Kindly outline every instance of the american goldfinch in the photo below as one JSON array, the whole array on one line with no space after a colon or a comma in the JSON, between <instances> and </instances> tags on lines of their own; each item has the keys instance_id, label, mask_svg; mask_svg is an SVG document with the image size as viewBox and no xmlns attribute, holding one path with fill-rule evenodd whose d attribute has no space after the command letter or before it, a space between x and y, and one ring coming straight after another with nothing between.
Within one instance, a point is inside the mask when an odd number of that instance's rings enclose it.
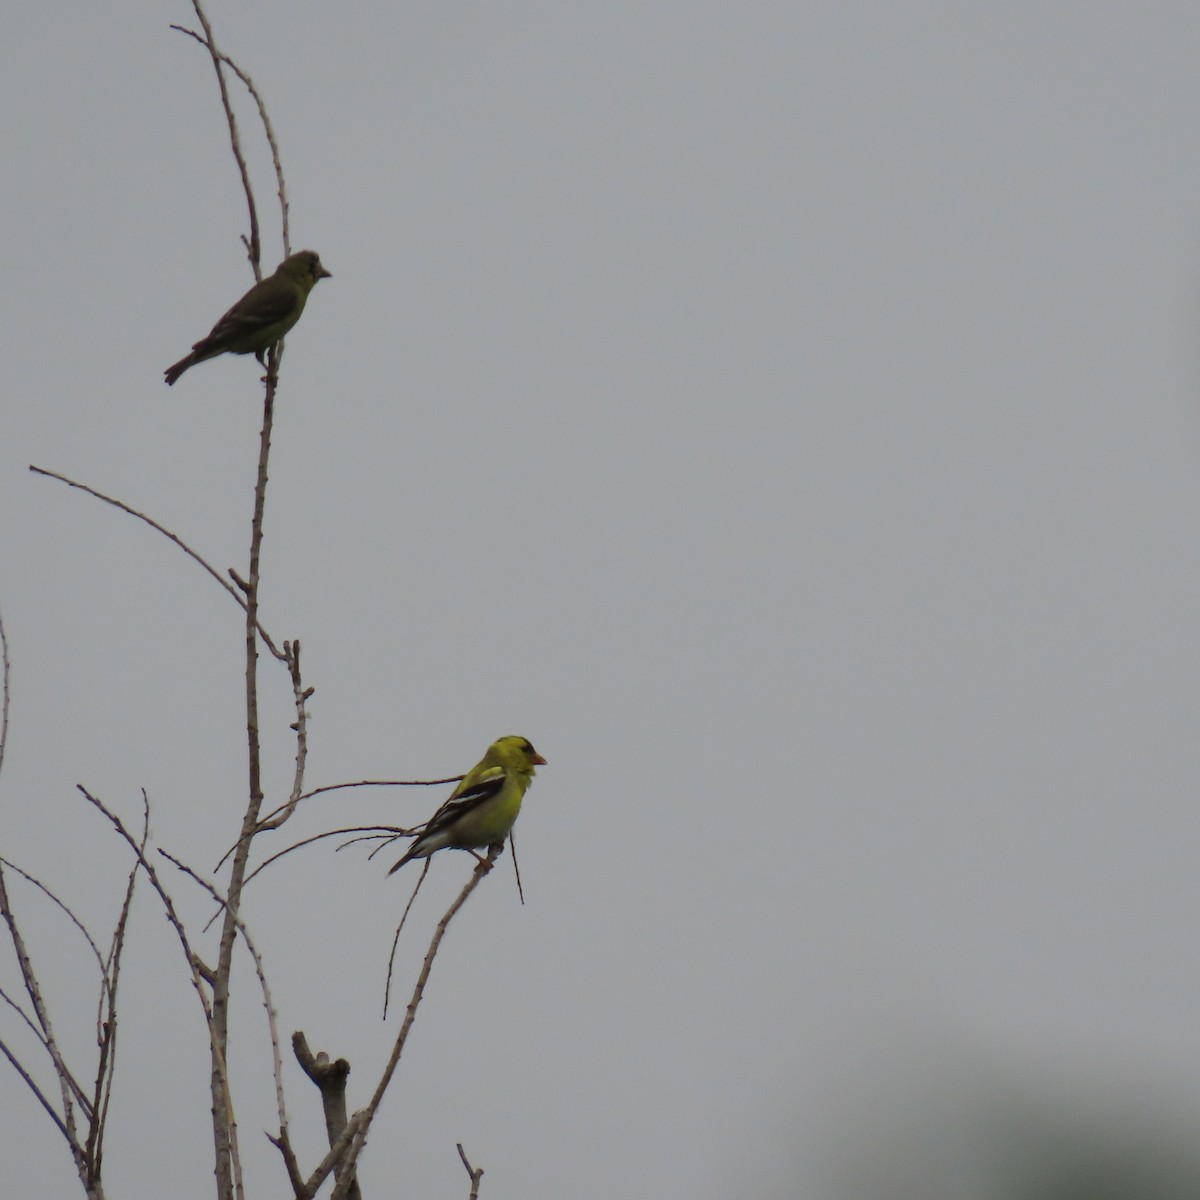
<instances>
[{"instance_id":1,"label":"american goldfinch","mask_svg":"<svg viewBox=\"0 0 1200 1200\"><path fill-rule=\"evenodd\" d=\"M317 254L306 250L294 254L285 259L272 275L257 283L223 315L206 337L195 343L191 353L165 370L166 383L171 386L187 370L198 363L227 352L238 354L254 353L261 364L268 349L277 342L296 324L302 313L309 293L321 278L331 277L331 273L323 267Z\"/></svg>"},{"instance_id":2,"label":"american goldfinch","mask_svg":"<svg viewBox=\"0 0 1200 1200\"><path fill-rule=\"evenodd\" d=\"M443 848L469 849L494 845L504 841L517 819L523 798L537 767L547 762L524 737L511 735L500 738L490 746L482 759L466 775L451 795L425 824L405 855L389 870L391 874L413 859L426 857Z\"/></svg>"}]
</instances>

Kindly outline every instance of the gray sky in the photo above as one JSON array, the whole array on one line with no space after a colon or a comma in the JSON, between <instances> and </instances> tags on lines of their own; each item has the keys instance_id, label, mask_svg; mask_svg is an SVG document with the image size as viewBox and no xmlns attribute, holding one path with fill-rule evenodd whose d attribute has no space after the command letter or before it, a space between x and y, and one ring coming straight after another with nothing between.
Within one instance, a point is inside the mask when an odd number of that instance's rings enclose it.
<instances>
[{"instance_id":1,"label":"gray sky","mask_svg":"<svg viewBox=\"0 0 1200 1200\"><path fill-rule=\"evenodd\" d=\"M928 1142L927 1129L1002 1100L1098 1128L1133 1109L1188 1128L1200 1115L1197 752L1200 464L1200 10L1193 4L325 4L213 2L217 37L266 94L288 170L294 247L316 247L335 276L316 291L285 355L268 501L263 619L276 638L301 638L311 699L309 785L366 777L437 777L466 769L498 734L525 733L547 757L518 825L525 908L504 863L450 930L402 1074L377 1123L364 1165L367 1193L467 1194L455 1141L485 1168L485 1197L848 1196L848 1162ZM116 913L124 855L73 789L82 782L132 818L148 789L156 841L208 870L235 836L245 792L240 610L172 546L127 517L25 470L30 462L71 475L154 515L221 567L245 562L261 393L254 361L224 357L165 387L160 375L251 282L238 240L246 221L207 58L167 25L193 22L184 3L25 8L0 44L0 105L5 127L5 436L0 441L0 598L13 658L13 717L0 798L3 852L42 876L103 931ZM293 856L251 888L245 913L267 958L282 1026L353 1062L351 1103L363 1102L395 1026L378 1021L387 945L410 884L357 850ZM135 920L110 1171L111 1195L211 1195L205 1053L197 1011L164 923L147 896ZM66 1150L12 1075L0 1073L5 1194L74 1194ZM260 1004L243 977L239 1116L254 1195L280 1193ZM62 1034L86 1055L93 1001L84 961L63 925L21 891ZM338 793L313 802L292 829L423 818L445 792ZM411 981L432 924L472 864L443 854L401 942L401 978ZM269 800L285 795L291 769L287 680L264 665ZM291 1113L311 1165L323 1137L310 1086L289 1066ZM936 1163L915 1195L985 1196ZM264 220L276 229L262 147L247 124Z\"/></svg>"}]
</instances>

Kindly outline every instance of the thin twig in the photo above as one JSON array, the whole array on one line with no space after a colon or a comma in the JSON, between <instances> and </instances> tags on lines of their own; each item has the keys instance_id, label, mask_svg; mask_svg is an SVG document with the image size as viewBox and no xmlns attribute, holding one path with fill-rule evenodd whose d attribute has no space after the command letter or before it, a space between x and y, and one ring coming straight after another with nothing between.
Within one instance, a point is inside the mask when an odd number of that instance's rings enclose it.
<instances>
[{"instance_id":1,"label":"thin twig","mask_svg":"<svg viewBox=\"0 0 1200 1200\"><path fill-rule=\"evenodd\" d=\"M290 1150L289 1127L283 1087L282 1062L278 1032L276 1011L266 976L263 961L250 936L244 921L239 917L237 921L238 930L254 963L263 998L273 1055L273 1068L278 1116L280 1125L280 1141ZM199 885L224 909L228 908L226 901L214 885L200 876L195 870L170 853L160 848L158 852L178 869Z\"/></svg>"},{"instance_id":2,"label":"thin twig","mask_svg":"<svg viewBox=\"0 0 1200 1200\"><path fill-rule=\"evenodd\" d=\"M118 1021L117 1016L117 998L125 936L136 884L138 865L136 861L131 866L123 902L114 931L109 955L105 964L97 1014L100 1050L93 1104L95 1114L88 1142L88 1151L95 1176L99 1178L102 1166L104 1140L115 1072ZM143 791L143 817L139 853L143 858L149 838L150 818L148 798Z\"/></svg>"},{"instance_id":3,"label":"thin twig","mask_svg":"<svg viewBox=\"0 0 1200 1200\"><path fill-rule=\"evenodd\" d=\"M258 832L276 828L283 822L277 820L300 802L323 793L347 788L370 787L432 786L460 782L465 776L458 776L429 780L365 780L327 785L299 794L274 810L261 820ZM415 826L410 829L385 826L371 826L330 831L303 840L268 858L246 877L246 883L268 865L283 855L323 838L349 832L367 832L376 830L395 836L415 836L421 826ZM218 871L221 866L238 847L236 842L223 855L217 865ZM387 841L395 840L393 836L388 836ZM307 694L311 694L311 689L307 689Z\"/></svg>"},{"instance_id":4,"label":"thin twig","mask_svg":"<svg viewBox=\"0 0 1200 1200\"><path fill-rule=\"evenodd\" d=\"M0 986L0 1000L7 1004L21 1019L29 1029L36 1040L45 1048L45 1038L30 1015L4 988Z\"/></svg>"},{"instance_id":5,"label":"thin twig","mask_svg":"<svg viewBox=\"0 0 1200 1200\"><path fill-rule=\"evenodd\" d=\"M102 974L105 970L104 958L96 943L87 928L69 907L45 884L8 859L0 858L0 863L20 876L39 890L54 904L60 909L75 926L87 943Z\"/></svg>"},{"instance_id":6,"label":"thin twig","mask_svg":"<svg viewBox=\"0 0 1200 1200\"><path fill-rule=\"evenodd\" d=\"M55 1038L47 1006L42 997L39 982L9 899L2 866L0 866L0 914L7 925L25 989L31 1001L35 1018L59 1083L63 1106L61 1121L70 1134L69 1139L76 1157L76 1164L84 1180L85 1166L75 1120L74 1102L83 1092L67 1065Z\"/></svg>"},{"instance_id":7,"label":"thin twig","mask_svg":"<svg viewBox=\"0 0 1200 1200\"><path fill-rule=\"evenodd\" d=\"M77 1166L83 1162L84 1150L38 1085L4 1040L0 1038L0 1050L46 1112L67 1142Z\"/></svg>"},{"instance_id":8,"label":"thin twig","mask_svg":"<svg viewBox=\"0 0 1200 1200\"><path fill-rule=\"evenodd\" d=\"M211 26L199 0L193 0L193 8L204 31L204 37L179 26L171 26L200 42L208 51L216 73L223 107L226 115L232 153L235 159L248 206L250 231L246 244L248 255L256 280L261 280L261 243L256 205L245 158L241 149L239 131L222 68L224 57L216 46Z\"/></svg>"},{"instance_id":9,"label":"thin twig","mask_svg":"<svg viewBox=\"0 0 1200 1200\"><path fill-rule=\"evenodd\" d=\"M198 564L245 610L246 604L244 597L214 568L198 553L174 533L144 513L135 509L118 499L59 473L30 464L29 470L33 473L56 480L81 491L134 517L148 525L173 543ZM286 661L283 654L260 623L256 623L258 633L271 654L281 661Z\"/></svg>"},{"instance_id":10,"label":"thin twig","mask_svg":"<svg viewBox=\"0 0 1200 1200\"><path fill-rule=\"evenodd\" d=\"M401 919L396 928L388 958L382 1019L386 1021L388 1013L391 986L399 938L412 907L430 869L432 862L432 855L425 858L422 871L403 911Z\"/></svg>"},{"instance_id":11,"label":"thin twig","mask_svg":"<svg viewBox=\"0 0 1200 1200\"><path fill-rule=\"evenodd\" d=\"M465 886L438 923L426 954L391 1055L367 1109L368 1119L372 1118L398 1064L418 1009L439 948L450 923L485 876L491 870L495 860L502 851L503 845L489 847L487 858L475 867Z\"/></svg>"},{"instance_id":12,"label":"thin twig","mask_svg":"<svg viewBox=\"0 0 1200 1200\"><path fill-rule=\"evenodd\" d=\"M517 850L515 842L515 829L509 831L508 838L521 905L524 906L525 901L517 856Z\"/></svg>"},{"instance_id":13,"label":"thin twig","mask_svg":"<svg viewBox=\"0 0 1200 1200\"><path fill-rule=\"evenodd\" d=\"M389 827L351 827L323 832L303 839L265 859L262 863L246 876L245 883L249 882L267 867L292 852L327 838L349 834L364 834L363 838L356 838L346 845L353 844L353 841L367 840L371 837L383 838L385 845L399 837L414 836L414 831Z\"/></svg>"},{"instance_id":14,"label":"thin twig","mask_svg":"<svg viewBox=\"0 0 1200 1200\"><path fill-rule=\"evenodd\" d=\"M10 664L7 638L2 615L0 613L0 664L2 664L2 702L0 702L0 769L2 771L8 734L10 702Z\"/></svg>"},{"instance_id":15,"label":"thin twig","mask_svg":"<svg viewBox=\"0 0 1200 1200\"><path fill-rule=\"evenodd\" d=\"M427 821L415 827L403 828L382 826L378 827L366 827L356 832L356 836L349 838L334 849L336 853L362 842L378 841L380 844L370 851L367 857L368 862L399 838L419 836L424 829ZM372 832L373 828L379 832Z\"/></svg>"},{"instance_id":16,"label":"thin twig","mask_svg":"<svg viewBox=\"0 0 1200 1200\"><path fill-rule=\"evenodd\" d=\"M460 782L465 777L461 774L456 776L435 779L421 780L364 780L325 785L304 793L300 798L305 799L324 793L347 788L369 787L434 786Z\"/></svg>"},{"instance_id":17,"label":"thin twig","mask_svg":"<svg viewBox=\"0 0 1200 1200\"><path fill-rule=\"evenodd\" d=\"M290 255L289 210L286 192L286 187L277 140L262 97L250 76L227 54L218 51L217 55L222 62L231 69L243 84L257 105L264 132L270 148L276 177L278 196L280 201L282 236L285 258ZM210 44L198 33L179 25L171 25L172 29L191 37L210 50Z\"/></svg>"},{"instance_id":18,"label":"thin twig","mask_svg":"<svg viewBox=\"0 0 1200 1200\"><path fill-rule=\"evenodd\" d=\"M335 849L339 851L360 841L381 840L381 844L368 856L368 860L397 838L417 836L421 827L408 829L386 826L352 827L327 831L307 837L271 855L246 875L243 881L243 888L268 867L294 851L328 838L350 834L361 835L352 838ZM217 866L217 871L236 849L236 845L225 852ZM209 920L204 927L206 931L221 913L219 909Z\"/></svg>"},{"instance_id":19,"label":"thin twig","mask_svg":"<svg viewBox=\"0 0 1200 1200\"><path fill-rule=\"evenodd\" d=\"M228 1159L232 1164L233 1180L241 1180L240 1158L237 1147L236 1128L233 1118L232 1096L223 1046L217 1039L212 1009L205 991L206 974L202 967L202 961L192 948L188 935L171 898L153 865L120 818L99 799L81 785L76 785L81 794L103 815L134 852L139 865L146 874L180 943L188 967L193 988L200 1002L209 1035L210 1048L221 1085L218 1098L223 1110L228 1113L232 1132L227 1150Z\"/></svg>"},{"instance_id":20,"label":"thin twig","mask_svg":"<svg viewBox=\"0 0 1200 1200\"><path fill-rule=\"evenodd\" d=\"M389 787L434 786L460 782L465 776L459 776L428 780L363 780L326 785L302 793L295 798L297 803L324 793L344 789L366 787ZM293 802L289 801L263 818L263 827L274 827L267 824L284 811Z\"/></svg>"},{"instance_id":21,"label":"thin twig","mask_svg":"<svg viewBox=\"0 0 1200 1200\"><path fill-rule=\"evenodd\" d=\"M364 1142L371 1123L396 1070L413 1024L438 951L450 923L492 866L503 846L494 846L489 849L488 857L475 868L465 886L438 923L433 935L389 1059L368 1105L351 1116L338 1140L306 1182L309 1195L314 1195L336 1164L351 1160L348 1155L352 1145L361 1146Z\"/></svg>"},{"instance_id":22,"label":"thin twig","mask_svg":"<svg viewBox=\"0 0 1200 1200\"><path fill-rule=\"evenodd\" d=\"M280 202L282 242L284 257L289 257L291 253L289 219L289 204L287 198L286 184L277 140L262 97L249 75L229 57L223 53L219 56L239 78L257 105L264 132L270 148L276 177L277 193Z\"/></svg>"},{"instance_id":23,"label":"thin twig","mask_svg":"<svg viewBox=\"0 0 1200 1200\"><path fill-rule=\"evenodd\" d=\"M0 999L16 1012L44 1050L49 1050L45 1037L32 1018L4 989L0 988ZM76 1098L90 1120L91 1114L88 1098L81 1088L76 1083L74 1086Z\"/></svg>"},{"instance_id":24,"label":"thin twig","mask_svg":"<svg viewBox=\"0 0 1200 1200\"><path fill-rule=\"evenodd\" d=\"M370 787L429 786L460 782L463 776L459 776L430 780L365 780L327 785L295 796L263 818L258 827L258 832L276 828L283 822L279 818L304 800L323 793L347 788ZM388 835L380 849L397 836L415 836L420 826L409 829L386 826L356 827L325 832L302 840L269 857L247 876L244 882L247 883L270 864L294 850L331 836L354 832L370 833L374 831ZM241 839L222 854L217 866L217 871L235 851Z\"/></svg>"},{"instance_id":25,"label":"thin twig","mask_svg":"<svg viewBox=\"0 0 1200 1200\"><path fill-rule=\"evenodd\" d=\"M298 639L290 642L284 641L284 650L293 690L293 696L296 713L296 721L292 727L296 734L296 751L293 784L288 802L268 818L260 821L257 828L258 833L277 828L286 822L294 813L302 793L307 754L307 717L306 703L313 693L313 689L303 687L300 666L300 643Z\"/></svg>"}]
</instances>

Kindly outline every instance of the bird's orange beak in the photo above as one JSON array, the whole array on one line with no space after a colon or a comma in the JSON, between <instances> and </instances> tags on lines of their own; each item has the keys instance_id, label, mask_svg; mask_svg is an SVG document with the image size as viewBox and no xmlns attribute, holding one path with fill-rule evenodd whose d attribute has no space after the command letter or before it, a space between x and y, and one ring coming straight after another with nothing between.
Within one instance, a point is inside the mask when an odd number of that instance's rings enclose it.
<instances>
[{"instance_id":1,"label":"bird's orange beak","mask_svg":"<svg viewBox=\"0 0 1200 1200\"><path fill-rule=\"evenodd\" d=\"M539 754L535 752L532 757L533 764L538 765L547 765L547 760Z\"/></svg>"}]
</instances>

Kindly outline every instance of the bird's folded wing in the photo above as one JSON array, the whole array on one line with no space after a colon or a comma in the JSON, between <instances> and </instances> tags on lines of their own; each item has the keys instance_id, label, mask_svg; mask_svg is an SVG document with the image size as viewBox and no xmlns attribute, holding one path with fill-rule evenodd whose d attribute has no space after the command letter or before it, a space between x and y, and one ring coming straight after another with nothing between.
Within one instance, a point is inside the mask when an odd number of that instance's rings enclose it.
<instances>
[{"instance_id":1,"label":"bird's folded wing","mask_svg":"<svg viewBox=\"0 0 1200 1200\"><path fill-rule=\"evenodd\" d=\"M230 337L235 338L253 333L287 317L295 310L296 296L294 288L284 282L279 286L257 290L245 297L222 316L206 340ZM269 280L263 284L273 283L277 281Z\"/></svg>"},{"instance_id":2,"label":"bird's folded wing","mask_svg":"<svg viewBox=\"0 0 1200 1200\"><path fill-rule=\"evenodd\" d=\"M504 768L494 767L488 769L482 778L448 800L435 812L421 832L422 837L447 828L498 794L503 788L506 778Z\"/></svg>"}]
</instances>

